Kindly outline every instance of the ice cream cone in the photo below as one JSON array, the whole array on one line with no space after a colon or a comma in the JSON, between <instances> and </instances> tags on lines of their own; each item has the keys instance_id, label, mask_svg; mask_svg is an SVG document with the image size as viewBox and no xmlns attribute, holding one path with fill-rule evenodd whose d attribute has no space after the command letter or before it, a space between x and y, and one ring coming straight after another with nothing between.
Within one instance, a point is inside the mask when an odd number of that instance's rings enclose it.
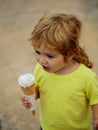
<instances>
[{"instance_id":1,"label":"ice cream cone","mask_svg":"<svg viewBox=\"0 0 98 130\"><path fill-rule=\"evenodd\" d=\"M34 94L34 85L33 85L29 87L25 87L25 88L21 86L21 88L24 94L26 95L30 95Z\"/></svg>"},{"instance_id":2,"label":"ice cream cone","mask_svg":"<svg viewBox=\"0 0 98 130\"><path fill-rule=\"evenodd\" d=\"M21 76L20 76L18 80L20 86L23 92L23 93L27 99L31 102L32 106L31 105L30 110L34 116L36 112L35 103L34 90L34 81L35 79L32 74L26 74Z\"/></svg>"}]
</instances>

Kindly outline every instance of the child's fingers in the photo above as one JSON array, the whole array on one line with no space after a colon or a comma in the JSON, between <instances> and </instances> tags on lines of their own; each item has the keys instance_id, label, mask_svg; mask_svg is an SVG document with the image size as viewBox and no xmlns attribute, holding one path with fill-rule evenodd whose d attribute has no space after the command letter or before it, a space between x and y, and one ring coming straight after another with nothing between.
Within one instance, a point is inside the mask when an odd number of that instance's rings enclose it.
<instances>
[{"instance_id":1,"label":"child's fingers","mask_svg":"<svg viewBox=\"0 0 98 130\"><path fill-rule=\"evenodd\" d=\"M29 101L23 94L21 98L21 99L24 106L28 108L32 107L31 106L31 102L29 102Z\"/></svg>"},{"instance_id":2,"label":"child's fingers","mask_svg":"<svg viewBox=\"0 0 98 130\"><path fill-rule=\"evenodd\" d=\"M25 100L23 103L24 106L28 108L32 107L31 106L31 103Z\"/></svg>"},{"instance_id":3,"label":"child's fingers","mask_svg":"<svg viewBox=\"0 0 98 130\"><path fill-rule=\"evenodd\" d=\"M23 95L22 94L21 98L23 102L26 101L28 101L28 99Z\"/></svg>"},{"instance_id":4,"label":"child's fingers","mask_svg":"<svg viewBox=\"0 0 98 130\"><path fill-rule=\"evenodd\" d=\"M21 97L24 101L26 98L23 94Z\"/></svg>"}]
</instances>

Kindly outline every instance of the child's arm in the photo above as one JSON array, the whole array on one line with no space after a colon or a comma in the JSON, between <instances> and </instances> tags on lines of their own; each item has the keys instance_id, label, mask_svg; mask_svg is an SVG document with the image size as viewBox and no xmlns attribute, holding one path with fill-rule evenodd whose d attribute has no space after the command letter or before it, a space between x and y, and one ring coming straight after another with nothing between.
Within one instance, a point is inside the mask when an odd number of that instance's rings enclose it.
<instances>
[{"instance_id":1,"label":"child's arm","mask_svg":"<svg viewBox=\"0 0 98 130\"><path fill-rule=\"evenodd\" d=\"M98 130L98 104L94 105L92 105L93 118L93 124L94 130Z\"/></svg>"},{"instance_id":2,"label":"child's arm","mask_svg":"<svg viewBox=\"0 0 98 130\"><path fill-rule=\"evenodd\" d=\"M40 98L39 87L35 87L35 97L36 99Z\"/></svg>"}]
</instances>

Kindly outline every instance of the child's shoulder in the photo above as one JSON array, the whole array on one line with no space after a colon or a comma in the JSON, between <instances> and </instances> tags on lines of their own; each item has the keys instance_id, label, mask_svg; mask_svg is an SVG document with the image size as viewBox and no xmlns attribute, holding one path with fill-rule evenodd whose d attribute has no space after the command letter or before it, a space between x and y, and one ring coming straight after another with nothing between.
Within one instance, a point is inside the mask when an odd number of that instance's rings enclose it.
<instances>
[{"instance_id":1,"label":"child's shoulder","mask_svg":"<svg viewBox=\"0 0 98 130\"><path fill-rule=\"evenodd\" d=\"M42 69L42 66L38 63L35 65L34 72Z\"/></svg>"},{"instance_id":2,"label":"child's shoulder","mask_svg":"<svg viewBox=\"0 0 98 130\"><path fill-rule=\"evenodd\" d=\"M81 75L82 73L84 77L87 77L92 78L97 76L95 72L91 69L87 67L83 64L82 63L80 69L81 67Z\"/></svg>"},{"instance_id":3,"label":"child's shoulder","mask_svg":"<svg viewBox=\"0 0 98 130\"><path fill-rule=\"evenodd\" d=\"M35 66L33 74L34 74L34 76L38 77L42 75L43 73L43 68L42 67L38 62Z\"/></svg>"}]
</instances>

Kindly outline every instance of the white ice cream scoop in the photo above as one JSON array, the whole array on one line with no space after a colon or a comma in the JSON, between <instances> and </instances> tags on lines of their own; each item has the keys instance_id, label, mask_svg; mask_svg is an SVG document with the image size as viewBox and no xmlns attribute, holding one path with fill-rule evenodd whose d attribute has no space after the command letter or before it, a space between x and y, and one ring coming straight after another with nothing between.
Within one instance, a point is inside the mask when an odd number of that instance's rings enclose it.
<instances>
[{"instance_id":1,"label":"white ice cream scoop","mask_svg":"<svg viewBox=\"0 0 98 130\"><path fill-rule=\"evenodd\" d=\"M20 86L26 88L24 87L28 87L34 84L35 78L31 73L27 73L27 74L22 75L18 78L18 82Z\"/></svg>"}]
</instances>

